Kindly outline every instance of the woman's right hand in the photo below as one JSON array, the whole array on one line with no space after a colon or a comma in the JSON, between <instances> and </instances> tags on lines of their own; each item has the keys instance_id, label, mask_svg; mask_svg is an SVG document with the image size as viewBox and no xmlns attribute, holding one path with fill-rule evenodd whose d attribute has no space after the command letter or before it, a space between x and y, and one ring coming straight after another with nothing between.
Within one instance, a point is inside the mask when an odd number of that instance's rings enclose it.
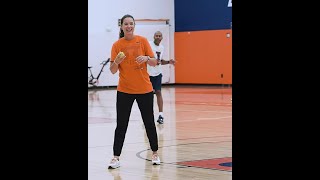
<instances>
[{"instance_id":1,"label":"woman's right hand","mask_svg":"<svg viewBox=\"0 0 320 180\"><path fill-rule=\"evenodd\" d=\"M124 53L119 52L117 55L115 60L114 60L116 64L120 64L124 59L126 57Z\"/></svg>"}]
</instances>

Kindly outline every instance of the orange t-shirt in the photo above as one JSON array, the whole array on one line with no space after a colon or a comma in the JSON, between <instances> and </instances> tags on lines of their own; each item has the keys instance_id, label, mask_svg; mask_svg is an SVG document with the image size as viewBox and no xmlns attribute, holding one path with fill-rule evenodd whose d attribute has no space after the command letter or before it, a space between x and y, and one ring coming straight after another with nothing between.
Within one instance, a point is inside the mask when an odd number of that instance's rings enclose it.
<instances>
[{"instance_id":1,"label":"orange t-shirt","mask_svg":"<svg viewBox=\"0 0 320 180\"><path fill-rule=\"evenodd\" d=\"M141 55L146 56L154 57L153 52L147 39L141 36L135 35L132 40L126 40L123 38L121 38L113 44L111 52L111 62L113 62L119 52L122 51L127 57L118 65L119 71L119 82L117 88L118 91L130 94L143 94L151 92L153 88L149 78L149 75L147 71L147 63L143 63L139 65L136 61L136 58Z\"/></svg>"}]
</instances>

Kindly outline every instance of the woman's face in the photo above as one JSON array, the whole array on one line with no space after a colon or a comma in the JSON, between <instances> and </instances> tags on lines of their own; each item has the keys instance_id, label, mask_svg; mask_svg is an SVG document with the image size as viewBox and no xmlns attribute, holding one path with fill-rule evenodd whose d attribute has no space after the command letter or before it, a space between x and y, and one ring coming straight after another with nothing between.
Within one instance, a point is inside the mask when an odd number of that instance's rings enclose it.
<instances>
[{"instance_id":1,"label":"woman's face","mask_svg":"<svg viewBox=\"0 0 320 180\"><path fill-rule=\"evenodd\" d=\"M121 27L123 31L125 36L129 35L133 35L134 30L135 26L134 20L132 18L128 17L124 19Z\"/></svg>"}]
</instances>

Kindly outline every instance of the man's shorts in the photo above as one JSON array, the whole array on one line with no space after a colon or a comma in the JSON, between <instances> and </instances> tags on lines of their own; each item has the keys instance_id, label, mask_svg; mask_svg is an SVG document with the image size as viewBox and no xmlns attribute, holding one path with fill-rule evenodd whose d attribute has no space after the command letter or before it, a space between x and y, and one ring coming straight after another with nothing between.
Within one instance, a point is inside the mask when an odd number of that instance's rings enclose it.
<instances>
[{"instance_id":1,"label":"man's shorts","mask_svg":"<svg viewBox=\"0 0 320 180\"><path fill-rule=\"evenodd\" d=\"M162 74L157 75L159 76L149 76L150 78L150 80L152 84L153 88L156 92L156 90L161 90L162 78Z\"/></svg>"}]
</instances>

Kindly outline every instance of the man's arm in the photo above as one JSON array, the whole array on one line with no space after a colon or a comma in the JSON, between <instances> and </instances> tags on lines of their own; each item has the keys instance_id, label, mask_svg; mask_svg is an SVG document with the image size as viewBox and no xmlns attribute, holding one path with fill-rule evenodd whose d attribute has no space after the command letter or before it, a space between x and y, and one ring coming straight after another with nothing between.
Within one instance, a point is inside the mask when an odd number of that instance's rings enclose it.
<instances>
[{"instance_id":1,"label":"man's arm","mask_svg":"<svg viewBox=\"0 0 320 180\"><path fill-rule=\"evenodd\" d=\"M161 59L161 65L164 65L171 64L175 65L175 60L171 59L168 61L167 61L163 59Z\"/></svg>"}]
</instances>

